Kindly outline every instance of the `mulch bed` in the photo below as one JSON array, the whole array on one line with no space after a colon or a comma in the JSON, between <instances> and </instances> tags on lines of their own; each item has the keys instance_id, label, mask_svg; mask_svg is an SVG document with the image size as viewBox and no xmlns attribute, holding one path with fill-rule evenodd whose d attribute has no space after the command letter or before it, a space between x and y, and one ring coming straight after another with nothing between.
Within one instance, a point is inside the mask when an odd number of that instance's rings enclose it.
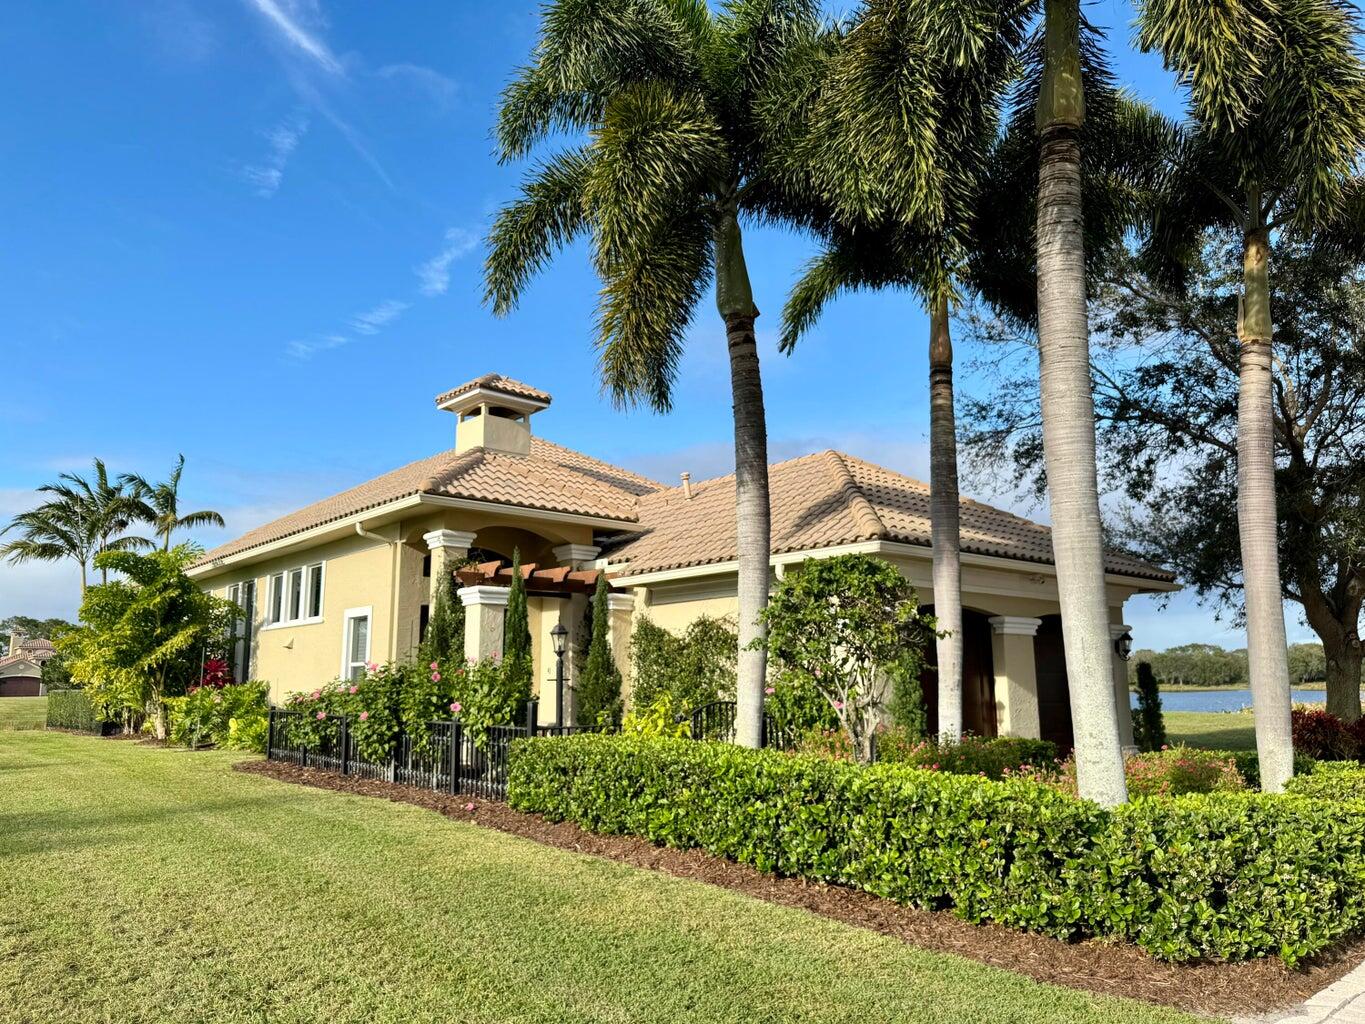
<instances>
[{"instance_id":1,"label":"mulch bed","mask_svg":"<svg viewBox=\"0 0 1365 1024\"><path fill-rule=\"evenodd\" d=\"M1176 965L1158 961L1133 945L1095 940L1070 943L994 925L974 925L945 912L922 911L851 889L772 875L698 851L660 847L640 838L593 834L570 823L552 823L537 815L514 811L505 804L338 775L276 762L253 760L236 763L233 769L298 784L397 801L433 810L451 818L521 836L546 845L600 857L730 889L774 904L806 910L844 923L877 931L923 949L958 955L1046 982L1109 995L1132 998L1218 1016L1259 1014L1300 1003L1365 960L1365 936L1335 948L1290 971L1277 958L1232 964Z\"/></svg>"}]
</instances>

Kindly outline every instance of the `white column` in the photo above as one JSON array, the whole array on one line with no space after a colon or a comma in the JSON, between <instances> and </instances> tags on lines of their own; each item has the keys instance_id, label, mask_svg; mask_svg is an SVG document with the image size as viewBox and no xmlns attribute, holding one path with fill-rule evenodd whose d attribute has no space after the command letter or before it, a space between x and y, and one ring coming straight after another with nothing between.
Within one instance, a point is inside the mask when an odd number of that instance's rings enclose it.
<instances>
[{"instance_id":1,"label":"white column","mask_svg":"<svg viewBox=\"0 0 1365 1024\"><path fill-rule=\"evenodd\" d=\"M496 656L501 656L503 648L505 611L509 595L509 588L492 586L472 586L459 589L457 594L465 610L465 655L468 660L477 661Z\"/></svg>"},{"instance_id":2,"label":"white column","mask_svg":"<svg viewBox=\"0 0 1365 1024\"><path fill-rule=\"evenodd\" d=\"M554 652L551 632L557 624L562 624L568 632L563 659L565 682L564 693L565 705L563 721L567 725L574 725L575 706L573 688L579 669L578 649L584 642L583 631L590 595L575 592L561 598L541 597L537 643L541 656L537 669L538 689L538 723L546 725L556 723L558 712L558 686L557 679L558 659Z\"/></svg>"},{"instance_id":3,"label":"white column","mask_svg":"<svg viewBox=\"0 0 1365 1024\"><path fill-rule=\"evenodd\" d=\"M609 621L610 625L609 640L613 657L622 676L622 699L624 704L629 704L633 682L629 654L630 635L632 627L635 598L633 594L613 592L608 594Z\"/></svg>"},{"instance_id":4,"label":"white column","mask_svg":"<svg viewBox=\"0 0 1365 1024\"><path fill-rule=\"evenodd\" d=\"M477 535L473 532L439 529L422 535L431 553L430 589L430 605L434 612L437 597L442 586L449 586L451 573L455 565L466 557Z\"/></svg>"},{"instance_id":5,"label":"white column","mask_svg":"<svg viewBox=\"0 0 1365 1024\"><path fill-rule=\"evenodd\" d=\"M1120 740L1125 755L1137 752L1133 728L1131 701L1128 680L1127 662L1118 654L1116 641L1132 631L1128 625L1120 623L1110 623L1111 657L1112 658Z\"/></svg>"},{"instance_id":6,"label":"white column","mask_svg":"<svg viewBox=\"0 0 1365 1024\"><path fill-rule=\"evenodd\" d=\"M569 543L555 547L551 550L557 561L563 565L568 565L576 569L594 561L600 553L600 546Z\"/></svg>"},{"instance_id":7,"label":"white column","mask_svg":"<svg viewBox=\"0 0 1365 1024\"><path fill-rule=\"evenodd\" d=\"M1039 618L1016 616L996 616L988 620L992 628L992 649L998 731L1001 735L1040 738L1040 715L1034 651L1034 638L1042 622Z\"/></svg>"}]
</instances>

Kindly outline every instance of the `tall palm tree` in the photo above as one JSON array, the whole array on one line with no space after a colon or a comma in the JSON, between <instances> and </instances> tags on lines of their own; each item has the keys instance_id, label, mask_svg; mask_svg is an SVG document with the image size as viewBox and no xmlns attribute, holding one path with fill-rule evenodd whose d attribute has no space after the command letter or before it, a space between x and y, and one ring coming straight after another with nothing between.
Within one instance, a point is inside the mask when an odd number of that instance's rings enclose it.
<instances>
[{"instance_id":1,"label":"tall palm tree","mask_svg":"<svg viewBox=\"0 0 1365 1024\"><path fill-rule=\"evenodd\" d=\"M581 235L590 236L593 266L601 281L597 342L603 386L619 405L640 401L666 412L687 328L712 282L729 356L735 439L739 630L736 739L750 747L760 744L766 657L760 612L766 604L770 580L770 535L766 424L754 322L758 315L745 258L740 220L780 216L780 204L765 180L754 106L791 42L817 31L815 0L728 0L713 12L704 0L556 0L546 5L532 58L504 93L497 131L501 159L522 159L552 132L571 132L587 136L543 162L523 184L521 198L502 210L491 233L486 266L487 298L500 316L514 308L527 281L560 248Z\"/></svg>"},{"instance_id":2,"label":"tall palm tree","mask_svg":"<svg viewBox=\"0 0 1365 1024\"><path fill-rule=\"evenodd\" d=\"M960 535L950 307L968 250L978 181L998 132L1001 101L1014 75L1028 11L1025 6L927 0L864 0L841 46L831 49L806 48L804 66L790 68L784 85L788 101L770 104L767 115L774 134L805 134L800 144L775 144L790 191L819 195L831 209L812 212L811 222L825 241L824 251L810 262L785 306L782 348L788 352L838 292L862 288L903 287L917 293L929 310L931 499L934 610L941 632L937 639L938 730L945 739L957 740L963 729Z\"/></svg>"},{"instance_id":3,"label":"tall palm tree","mask_svg":"<svg viewBox=\"0 0 1365 1024\"><path fill-rule=\"evenodd\" d=\"M1365 69L1354 41L1360 29L1353 5L1341 0L1258 0L1192 5L1180 0L1139 0L1139 41L1144 50L1157 51L1190 91L1190 118L1180 142L1170 179L1154 216L1148 258L1176 282L1202 231L1217 224L1242 232L1242 291L1238 324L1238 512L1250 673L1262 786L1279 791L1293 772L1287 649L1278 558L1272 404L1274 397L1270 259L1276 233L1361 235L1363 226L1358 205L1363 183L1356 173L1365 139Z\"/></svg>"},{"instance_id":4,"label":"tall palm tree","mask_svg":"<svg viewBox=\"0 0 1365 1024\"><path fill-rule=\"evenodd\" d=\"M163 550L170 551L173 532L177 529L192 529L204 526L226 527L225 520L220 513L210 510L201 510L181 515L179 511L179 488L185 462L184 454L180 454L167 480L152 484L138 474L125 474L120 479L120 484L128 488L133 504L133 513L136 518L153 526L155 533L163 539Z\"/></svg>"},{"instance_id":5,"label":"tall palm tree","mask_svg":"<svg viewBox=\"0 0 1365 1024\"><path fill-rule=\"evenodd\" d=\"M37 492L53 496L35 508L14 518L0 533L18 530L23 536L0 547L0 555L15 564L30 560L55 561L71 557L80 564L82 596L86 591L88 568L98 553L108 550L125 550L152 546L145 538L121 535L137 517L135 505L123 482L112 481L103 460L95 458L92 479L68 471L60 474L57 482L39 487ZM101 569L102 579L107 580L107 570Z\"/></svg>"},{"instance_id":6,"label":"tall palm tree","mask_svg":"<svg viewBox=\"0 0 1365 1024\"><path fill-rule=\"evenodd\" d=\"M1079 0L1045 0L1042 75L1035 113L1039 166L1036 219L1037 318L1044 456L1052 523L1052 535L1074 735L1078 785L1083 795L1109 806L1125 802L1127 795L1114 680L1097 479L1094 410L1090 372L1080 134L1086 118L1086 96L1082 79L1082 22Z\"/></svg>"}]
</instances>

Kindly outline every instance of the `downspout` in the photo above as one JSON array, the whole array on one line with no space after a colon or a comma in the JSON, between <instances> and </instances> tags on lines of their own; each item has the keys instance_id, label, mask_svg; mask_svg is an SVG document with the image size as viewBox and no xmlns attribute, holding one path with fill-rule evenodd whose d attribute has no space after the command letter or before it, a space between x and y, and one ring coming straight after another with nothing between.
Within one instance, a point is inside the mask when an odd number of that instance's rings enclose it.
<instances>
[{"instance_id":1,"label":"downspout","mask_svg":"<svg viewBox=\"0 0 1365 1024\"><path fill-rule=\"evenodd\" d=\"M392 661L396 659L397 635L399 564L399 541L389 539L365 529L363 521L358 521L355 525L355 531L358 536L383 543L390 547L390 618L388 632L387 654L386 661ZM347 642L343 637L343 643Z\"/></svg>"}]
</instances>

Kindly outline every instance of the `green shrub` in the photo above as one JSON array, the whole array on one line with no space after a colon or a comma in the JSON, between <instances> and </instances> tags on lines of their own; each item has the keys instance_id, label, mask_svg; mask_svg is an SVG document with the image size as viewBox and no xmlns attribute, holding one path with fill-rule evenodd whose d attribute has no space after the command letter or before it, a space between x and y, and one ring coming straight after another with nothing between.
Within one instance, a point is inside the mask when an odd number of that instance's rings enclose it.
<instances>
[{"instance_id":1,"label":"green shrub","mask_svg":"<svg viewBox=\"0 0 1365 1024\"><path fill-rule=\"evenodd\" d=\"M85 692L79 689L52 691L47 698L47 728L53 728L98 733L103 730L103 724L98 717L96 709Z\"/></svg>"},{"instance_id":2,"label":"green shrub","mask_svg":"<svg viewBox=\"0 0 1365 1024\"><path fill-rule=\"evenodd\" d=\"M1308 797L1340 802L1365 803L1365 765L1352 761L1324 761L1315 763L1308 772L1295 775L1286 786L1288 792Z\"/></svg>"},{"instance_id":3,"label":"green shrub","mask_svg":"<svg viewBox=\"0 0 1365 1024\"><path fill-rule=\"evenodd\" d=\"M532 696L533 680L532 641L530 630L525 579L522 572L519 549L514 548L511 569L512 580L508 592L508 599L504 617L504 634L502 660L502 668L509 684L517 690L521 701L529 700Z\"/></svg>"},{"instance_id":4,"label":"green shrub","mask_svg":"<svg viewBox=\"0 0 1365 1024\"><path fill-rule=\"evenodd\" d=\"M1246 783L1233 758L1221 752L1178 746L1159 751L1131 755L1125 758L1125 771L1130 799L1149 795L1171 797L1184 795L1243 791ZM1077 791L1074 759L1068 759L1060 768L1059 786L1074 795Z\"/></svg>"},{"instance_id":5,"label":"green shrub","mask_svg":"<svg viewBox=\"0 0 1365 1024\"><path fill-rule=\"evenodd\" d=\"M877 740L877 760L886 763L901 763L961 775L980 775L999 780L1026 767L1051 768L1057 762L1058 752L1056 745L1049 741L1019 737L1003 737L989 738L965 736L956 742L915 741L907 731L893 728L879 733Z\"/></svg>"},{"instance_id":6,"label":"green shrub","mask_svg":"<svg viewBox=\"0 0 1365 1024\"><path fill-rule=\"evenodd\" d=\"M653 738L662 737L684 738L691 736L690 720L685 716L681 716L672 697L666 692L659 695L652 704L645 707L635 707L622 718L621 727L622 734Z\"/></svg>"},{"instance_id":7,"label":"green shrub","mask_svg":"<svg viewBox=\"0 0 1365 1024\"><path fill-rule=\"evenodd\" d=\"M712 700L735 698L738 642L736 629L730 620L703 616L693 621L679 637L641 616L633 629L631 640L633 683L631 703L643 707L652 705L660 694L667 693L681 712L689 713Z\"/></svg>"},{"instance_id":8,"label":"green shrub","mask_svg":"<svg viewBox=\"0 0 1365 1024\"><path fill-rule=\"evenodd\" d=\"M585 728L612 723L620 718L622 706L622 678L610 646L609 589L605 573L600 573L591 606L590 639L575 691L577 698L577 724Z\"/></svg>"},{"instance_id":9,"label":"green shrub","mask_svg":"<svg viewBox=\"0 0 1365 1024\"><path fill-rule=\"evenodd\" d=\"M1159 686L1150 662L1141 660L1136 667L1136 688L1138 699L1137 707L1133 710L1134 741L1142 752L1160 751L1167 743L1167 738Z\"/></svg>"},{"instance_id":10,"label":"green shrub","mask_svg":"<svg viewBox=\"0 0 1365 1024\"><path fill-rule=\"evenodd\" d=\"M268 722L268 685L262 682L252 681L220 688L201 686L185 696L167 699L169 740L173 743L194 748L210 745L260 751L264 750L264 736ZM238 723L235 740L231 729L234 721Z\"/></svg>"},{"instance_id":11,"label":"green shrub","mask_svg":"<svg viewBox=\"0 0 1365 1024\"><path fill-rule=\"evenodd\" d=\"M1091 935L1124 937L1166 960L1238 960L1276 954L1290 965L1362 927L1365 902L1355 899L1365 881L1365 811L1320 800L1249 793L1138 800L1111 813L1039 783L1015 778L999 782L894 764L859 765L828 759L685 740L589 735L564 739L534 739L513 744L508 800L514 807L601 832L634 835L679 848L698 848L768 871L846 885L905 903L1064 937Z\"/></svg>"},{"instance_id":12,"label":"green shrub","mask_svg":"<svg viewBox=\"0 0 1365 1024\"><path fill-rule=\"evenodd\" d=\"M1215 751L1218 755L1232 759L1249 788L1260 789L1259 759L1256 750L1243 750L1231 751ZM1296 750L1294 754L1294 770L1297 775L1311 773L1316 762L1313 757Z\"/></svg>"},{"instance_id":13,"label":"green shrub","mask_svg":"<svg viewBox=\"0 0 1365 1024\"><path fill-rule=\"evenodd\" d=\"M1086 914L1095 932L1127 938L1162 959L1181 961L1199 958L1231 961L1278 954L1289 966L1359 929L1365 921L1365 902L1358 897L1365 880L1365 814L1321 801L1267 794L1218 794L1185 796L1172 800L1140 800L1118 808L1091 850L1081 882L1088 891Z\"/></svg>"}]
</instances>

